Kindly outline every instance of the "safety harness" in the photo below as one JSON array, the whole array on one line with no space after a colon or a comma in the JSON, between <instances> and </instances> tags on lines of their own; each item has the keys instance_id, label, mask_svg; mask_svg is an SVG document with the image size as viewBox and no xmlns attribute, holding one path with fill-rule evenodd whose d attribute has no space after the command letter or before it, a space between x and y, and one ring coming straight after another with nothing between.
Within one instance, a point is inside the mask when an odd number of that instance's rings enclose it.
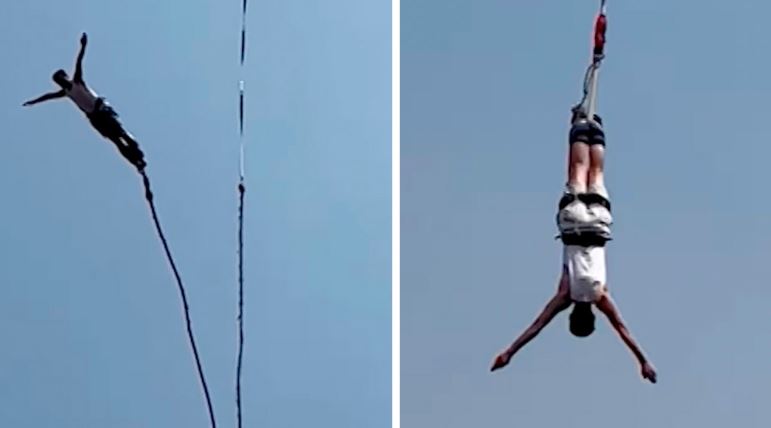
<instances>
[{"instance_id":1,"label":"safety harness","mask_svg":"<svg viewBox=\"0 0 771 428\"><path fill-rule=\"evenodd\" d=\"M608 199L596 193L586 193L578 194L564 193L559 202L559 208L556 219L560 232L555 239L561 239L565 245L597 246L604 246L608 241L612 240L610 228L612 224L611 205Z\"/></svg>"}]
</instances>

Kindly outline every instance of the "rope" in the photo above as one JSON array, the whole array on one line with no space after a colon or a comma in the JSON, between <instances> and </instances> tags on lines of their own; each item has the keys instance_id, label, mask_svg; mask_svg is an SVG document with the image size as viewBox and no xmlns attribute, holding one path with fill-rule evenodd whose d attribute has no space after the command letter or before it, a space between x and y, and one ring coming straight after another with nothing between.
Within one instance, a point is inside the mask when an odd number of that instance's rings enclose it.
<instances>
[{"instance_id":1,"label":"rope","mask_svg":"<svg viewBox=\"0 0 771 428\"><path fill-rule=\"evenodd\" d=\"M242 20L240 56L241 78L239 82L239 143L240 147L239 160L239 180L238 187L239 197L238 220L238 313L237 317L238 327L238 350L236 370L236 397L237 427L242 428L241 382L244 342L243 309L244 281L243 256L243 228L245 187L244 154L244 87L243 72L246 50L246 22L247 0L243 0L242 7Z\"/></svg>"},{"instance_id":2,"label":"rope","mask_svg":"<svg viewBox=\"0 0 771 428\"><path fill-rule=\"evenodd\" d=\"M601 65L601 61L593 61L587 68L584 77L582 91L582 97L581 99L574 108L585 112L586 116L590 118L589 111L590 109L587 103L590 99L590 91L592 96L594 95L593 91L597 88L593 85L596 81L597 73Z\"/></svg>"},{"instance_id":3,"label":"rope","mask_svg":"<svg viewBox=\"0 0 771 428\"><path fill-rule=\"evenodd\" d=\"M153 194L151 190L149 178L144 170L140 170L145 189L145 196L151 211L155 226L159 237L163 245L167 258L175 277L183 305L184 312L188 337L193 353L198 373L205 397L207 405L211 426L212 428L216 428L216 423L211 399L206 381L192 329L192 325L186 293L182 280L178 271L159 221L154 202Z\"/></svg>"},{"instance_id":4,"label":"rope","mask_svg":"<svg viewBox=\"0 0 771 428\"><path fill-rule=\"evenodd\" d=\"M596 109L596 94L598 79L598 72L604 57L605 36L607 28L606 5L606 0L601 0L600 9L595 21L593 32L593 45L592 60L585 73L582 92L582 97L579 103L573 108L575 120L577 113L581 113L590 120L593 120Z\"/></svg>"},{"instance_id":5,"label":"rope","mask_svg":"<svg viewBox=\"0 0 771 428\"><path fill-rule=\"evenodd\" d=\"M238 245L239 246L238 257L239 288L238 307L239 342L238 349L236 386L237 416L238 428L242 428L241 395L241 378L243 354L244 337L243 322L243 226L244 186L239 183L239 222Z\"/></svg>"}]
</instances>

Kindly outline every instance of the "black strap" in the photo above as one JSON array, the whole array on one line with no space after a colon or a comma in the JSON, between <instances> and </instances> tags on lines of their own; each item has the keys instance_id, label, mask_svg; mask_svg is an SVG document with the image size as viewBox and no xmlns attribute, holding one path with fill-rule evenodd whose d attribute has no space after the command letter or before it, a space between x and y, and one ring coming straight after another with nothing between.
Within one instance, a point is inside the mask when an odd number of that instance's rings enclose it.
<instances>
[{"instance_id":1,"label":"black strap","mask_svg":"<svg viewBox=\"0 0 771 428\"><path fill-rule=\"evenodd\" d=\"M611 213L611 204L609 200L600 194L594 193L583 193L579 194L565 193L561 198L558 205L560 211L576 200L583 202L586 206L599 205L604 206Z\"/></svg>"},{"instance_id":2,"label":"black strap","mask_svg":"<svg viewBox=\"0 0 771 428\"><path fill-rule=\"evenodd\" d=\"M595 193L586 193L577 195L579 200L580 200L588 206L596 205L600 205L606 208L610 213L611 209L611 205L609 200L603 196L599 194Z\"/></svg>"},{"instance_id":3,"label":"black strap","mask_svg":"<svg viewBox=\"0 0 771 428\"><path fill-rule=\"evenodd\" d=\"M558 204L558 208L560 211L562 210L568 205L573 202L577 199L575 194L569 193L564 193L560 200Z\"/></svg>"},{"instance_id":4,"label":"black strap","mask_svg":"<svg viewBox=\"0 0 771 428\"><path fill-rule=\"evenodd\" d=\"M572 233L564 233L559 236L564 245L575 245L585 247L604 247L611 238L607 235L595 232L586 232L578 234L579 233L570 232Z\"/></svg>"}]
</instances>

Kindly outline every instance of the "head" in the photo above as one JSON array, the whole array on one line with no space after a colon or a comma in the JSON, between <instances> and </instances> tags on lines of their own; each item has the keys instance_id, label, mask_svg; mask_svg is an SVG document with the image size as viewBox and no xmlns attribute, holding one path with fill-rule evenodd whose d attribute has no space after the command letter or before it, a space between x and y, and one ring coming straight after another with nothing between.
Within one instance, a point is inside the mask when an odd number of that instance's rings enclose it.
<instances>
[{"instance_id":1,"label":"head","mask_svg":"<svg viewBox=\"0 0 771 428\"><path fill-rule=\"evenodd\" d=\"M65 70L59 69L54 73L52 77L53 81L63 88L66 89L70 87L71 83L67 74Z\"/></svg>"},{"instance_id":2,"label":"head","mask_svg":"<svg viewBox=\"0 0 771 428\"><path fill-rule=\"evenodd\" d=\"M586 337L592 334L595 328L595 317L592 311L592 304L589 302L576 302L569 317L569 329L572 334L578 337Z\"/></svg>"}]
</instances>

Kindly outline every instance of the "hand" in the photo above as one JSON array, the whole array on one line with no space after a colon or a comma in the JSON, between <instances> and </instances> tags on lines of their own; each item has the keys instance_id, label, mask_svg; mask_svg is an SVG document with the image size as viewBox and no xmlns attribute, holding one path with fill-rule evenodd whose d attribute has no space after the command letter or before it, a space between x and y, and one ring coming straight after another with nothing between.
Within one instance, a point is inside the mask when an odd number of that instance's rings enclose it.
<instances>
[{"instance_id":1,"label":"hand","mask_svg":"<svg viewBox=\"0 0 771 428\"><path fill-rule=\"evenodd\" d=\"M653 367L650 363L646 362L641 365L641 374L643 378L648 380L652 383L655 384L657 380L657 375Z\"/></svg>"},{"instance_id":2,"label":"hand","mask_svg":"<svg viewBox=\"0 0 771 428\"><path fill-rule=\"evenodd\" d=\"M81 45L85 45L87 43L88 39L87 34L84 32L81 37L80 41Z\"/></svg>"},{"instance_id":3,"label":"hand","mask_svg":"<svg viewBox=\"0 0 771 428\"><path fill-rule=\"evenodd\" d=\"M496 357L490 370L492 372L503 368L508 365L510 361L512 356L509 351L505 351Z\"/></svg>"}]
</instances>

